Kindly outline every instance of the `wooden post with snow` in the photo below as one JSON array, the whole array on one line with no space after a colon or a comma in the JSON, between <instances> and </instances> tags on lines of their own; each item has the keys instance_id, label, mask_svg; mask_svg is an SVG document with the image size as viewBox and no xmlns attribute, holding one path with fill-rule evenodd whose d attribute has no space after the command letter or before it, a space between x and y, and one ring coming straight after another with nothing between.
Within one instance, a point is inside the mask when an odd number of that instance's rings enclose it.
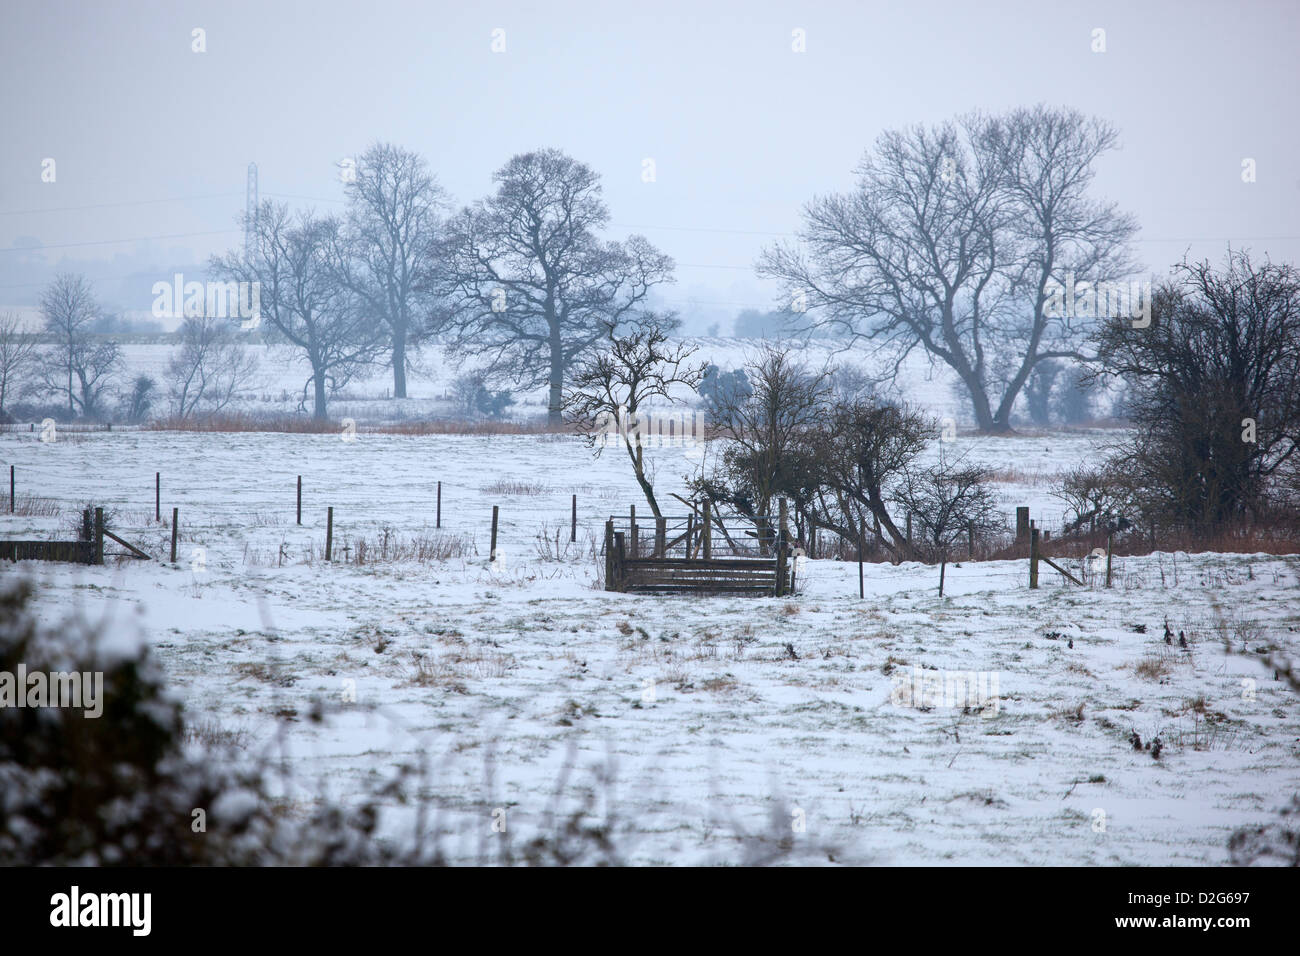
<instances>
[{"instance_id":1,"label":"wooden post with snow","mask_svg":"<svg viewBox=\"0 0 1300 956\"><path fill-rule=\"evenodd\" d=\"M702 542L703 558L707 560L711 559L711 500L705 499L702 505L702 531L701 538Z\"/></svg>"},{"instance_id":2,"label":"wooden post with snow","mask_svg":"<svg viewBox=\"0 0 1300 956\"><path fill-rule=\"evenodd\" d=\"M614 571L614 541L613 518L607 520L605 528L605 590L615 590Z\"/></svg>"},{"instance_id":3,"label":"wooden post with snow","mask_svg":"<svg viewBox=\"0 0 1300 956\"><path fill-rule=\"evenodd\" d=\"M1018 544L1029 539L1030 534L1030 528L1031 524L1028 506L1021 506L1016 508L1016 543Z\"/></svg>"},{"instance_id":4,"label":"wooden post with snow","mask_svg":"<svg viewBox=\"0 0 1300 956\"><path fill-rule=\"evenodd\" d=\"M632 557L635 558L639 556L638 527L636 521L636 510L635 505L631 505L629 515L629 537L628 541Z\"/></svg>"},{"instance_id":5,"label":"wooden post with snow","mask_svg":"<svg viewBox=\"0 0 1300 956\"><path fill-rule=\"evenodd\" d=\"M865 597L864 582L864 540L861 528L859 528L857 544L857 556L859 584L859 596L861 600Z\"/></svg>"},{"instance_id":6,"label":"wooden post with snow","mask_svg":"<svg viewBox=\"0 0 1300 956\"><path fill-rule=\"evenodd\" d=\"M614 558L612 567L613 571L612 576L615 583L613 590L621 591L625 590L624 575L624 564L626 553L625 532L614 532Z\"/></svg>"},{"instance_id":7,"label":"wooden post with snow","mask_svg":"<svg viewBox=\"0 0 1300 956\"><path fill-rule=\"evenodd\" d=\"M788 513L786 500L782 497L779 501L779 514L778 533L776 545L776 580L775 595L779 597L786 593L786 579L788 559L788 530L787 525Z\"/></svg>"},{"instance_id":8,"label":"wooden post with snow","mask_svg":"<svg viewBox=\"0 0 1300 956\"><path fill-rule=\"evenodd\" d=\"M1030 531L1030 574L1029 587L1037 590L1039 582L1039 530L1031 524Z\"/></svg>"},{"instance_id":9,"label":"wooden post with snow","mask_svg":"<svg viewBox=\"0 0 1300 956\"><path fill-rule=\"evenodd\" d=\"M1106 578L1105 588L1112 588L1112 563L1113 555L1114 533L1109 531L1107 539Z\"/></svg>"}]
</instances>

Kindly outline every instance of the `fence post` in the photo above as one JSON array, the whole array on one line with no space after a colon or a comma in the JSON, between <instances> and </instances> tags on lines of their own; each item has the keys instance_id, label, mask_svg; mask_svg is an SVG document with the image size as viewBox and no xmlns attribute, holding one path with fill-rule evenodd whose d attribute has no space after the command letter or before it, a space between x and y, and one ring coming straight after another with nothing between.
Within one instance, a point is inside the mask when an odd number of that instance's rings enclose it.
<instances>
[{"instance_id":1,"label":"fence post","mask_svg":"<svg viewBox=\"0 0 1300 956\"><path fill-rule=\"evenodd\" d=\"M859 527L857 555L859 576L859 595L860 599L864 599L865 595L864 584L864 538Z\"/></svg>"},{"instance_id":2,"label":"fence post","mask_svg":"<svg viewBox=\"0 0 1300 956\"><path fill-rule=\"evenodd\" d=\"M661 558L666 557L666 518L659 516L656 520L655 556Z\"/></svg>"},{"instance_id":3,"label":"fence post","mask_svg":"<svg viewBox=\"0 0 1300 956\"><path fill-rule=\"evenodd\" d=\"M301 514L302 512L302 477L300 474L297 478L296 515L296 519L297 525L301 526L302 522Z\"/></svg>"},{"instance_id":4,"label":"fence post","mask_svg":"<svg viewBox=\"0 0 1300 956\"><path fill-rule=\"evenodd\" d=\"M707 560L711 559L711 502L707 498L702 505L702 519L703 523L702 532L703 559Z\"/></svg>"},{"instance_id":5,"label":"fence post","mask_svg":"<svg viewBox=\"0 0 1300 956\"><path fill-rule=\"evenodd\" d=\"M974 560L975 554L975 533L973 520L968 521L968 560Z\"/></svg>"},{"instance_id":6,"label":"fence post","mask_svg":"<svg viewBox=\"0 0 1300 956\"><path fill-rule=\"evenodd\" d=\"M1030 532L1030 580L1029 587L1032 589L1038 589L1039 559L1039 530L1031 525Z\"/></svg>"},{"instance_id":7,"label":"fence post","mask_svg":"<svg viewBox=\"0 0 1300 956\"><path fill-rule=\"evenodd\" d=\"M911 548L913 539L912 515L909 511L906 516L906 538L909 549Z\"/></svg>"},{"instance_id":8,"label":"fence post","mask_svg":"<svg viewBox=\"0 0 1300 956\"><path fill-rule=\"evenodd\" d=\"M694 531L694 516L693 512L687 515L685 542L686 557L689 558L692 552Z\"/></svg>"},{"instance_id":9,"label":"fence post","mask_svg":"<svg viewBox=\"0 0 1300 956\"><path fill-rule=\"evenodd\" d=\"M605 528L605 590L610 591L616 590L614 579L614 543L613 520L608 518Z\"/></svg>"},{"instance_id":10,"label":"fence post","mask_svg":"<svg viewBox=\"0 0 1300 956\"><path fill-rule=\"evenodd\" d=\"M435 527L440 529L441 525L441 481L437 481L436 523Z\"/></svg>"},{"instance_id":11,"label":"fence post","mask_svg":"<svg viewBox=\"0 0 1300 956\"><path fill-rule=\"evenodd\" d=\"M325 560L328 562L332 561L333 518L333 506L327 507L327 529L325 551Z\"/></svg>"},{"instance_id":12,"label":"fence post","mask_svg":"<svg viewBox=\"0 0 1300 956\"><path fill-rule=\"evenodd\" d=\"M94 563L100 565L104 565L104 519L102 507L95 507L95 514L94 539L95 552Z\"/></svg>"},{"instance_id":13,"label":"fence post","mask_svg":"<svg viewBox=\"0 0 1300 956\"><path fill-rule=\"evenodd\" d=\"M1016 508L1016 543L1018 544L1028 539L1030 531L1029 506L1021 506Z\"/></svg>"},{"instance_id":14,"label":"fence post","mask_svg":"<svg viewBox=\"0 0 1300 956\"><path fill-rule=\"evenodd\" d=\"M787 562L787 501L782 497L779 501L779 517L778 532L776 544L777 551L776 562L777 577L775 593L777 597L785 595Z\"/></svg>"},{"instance_id":15,"label":"fence post","mask_svg":"<svg viewBox=\"0 0 1300 956\"><path fill-rule=\"evenodd\" d=\"M176 561L178 535L179 513L178 507L174 507L172 517L171 537L170 562L174 565Z\"/></svg>"},{"instance_id":16,"label":"fence post","mask_svg":"<svg viewBox=\"0 0 1300 956\"><path fill-rule=\"evenodd\" d=\"M624 577L625 543L625 537L623 532L614 532L614 548L615 552L614 565L614 576L617 580L617 590L622 591L626 589L626 583Z\"/></svg>"},{"instance_id":17,"label":"fence post","mask_svg":"<svg viewBox=\"0 0 1300 956\"><path fill-rule=\"evenodd\" d=\"M1114 532L1109 532L1107 539L1106 579L1106 588L1112 588L1112 558L1113 554Z\"/></svg>"},{"instance_id":18,"label":"fence post","mask_svg":"<svg viewBox=\"0 0 1300 956\"><path fill-rule=\"evenodd\" d=\"M160 472L155 472L155 520L161 524L160 495Z\"/></svg>"},{"instance_id":19,"label":"fence post","mask_svg":"<svg viewBox=\"0 0 1300 956\"><path fill-rule=\"evenodd\" d=\"M629 537L630 553L633 558L639 557L639 536L638 527L636 521L636 510L635 505L631 505L629 515Z\"/></svg>"},{"instance_id":20,"label":"fence post","mask_svg":"<svg viewBox=\"0 0 1300 956\"><path fill-rule=\"evenodd\" d=\"M571 504L571 543L576 543L577 504L577 498L576 493L572 495Z\"/></svg>"},{"instance_id":21,"label":"fence post","mask_svg":"<svg viewBox=\"0 0 1300 956\"><path fill-rule=\"evenodd\" d=\"M10 513L15 514L15 466L11 464L10 471Z\"/></svg>"},{"instance_id":22,"label":"fence post","mask_svg":"<svg viewBox=\"0 0 1300 956\"><path fill-rule=\"evenodd\" d=\"M499 506L494 505L492 513L490 541L490 562L496 562L498 528Z\"/></svg>"}]
</instances>

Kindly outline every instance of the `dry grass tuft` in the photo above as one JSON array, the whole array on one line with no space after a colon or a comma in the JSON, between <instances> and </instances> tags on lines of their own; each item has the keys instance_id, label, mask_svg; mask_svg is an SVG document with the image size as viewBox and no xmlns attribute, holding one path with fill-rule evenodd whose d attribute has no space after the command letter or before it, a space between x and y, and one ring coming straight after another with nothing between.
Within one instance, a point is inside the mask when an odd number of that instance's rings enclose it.
<instances>
[{"instance_id":1,"label":"dry grass tuft","mask_svg":"<svg viewBox=\"0 0 1300 956\"><path fill-rule=\"evenodd\" d=\"M233 413L198 420L170 418L156 420L147 426L147 430L210 433L267 432L306 434L338 434L342 428L341 422L294 415L261 416ZM571 425L552 426L542 422L524 422L427 420L421 421L358 425L358 433L401 435L430 435L445 434L468 435L556 435L579 434Z\"/></svg>"},{"instance_id":2,"label":"dry grass tuft","mask_svg":"<svg viewBox=\"0 0 1300 956\"><path fill-rule=\"evenodd\" d=\"M1160 680L1172 674L1172 668L1166 658L1160 655L1153 654L1146 657L1137 663L1135 670L1137 676L1150 680Z\"/></svg>"},{"instance_id":3,"label":"dry grass tuft","mask_svg":"<svg viewBox=\"0 0 1300 956\"><path fill-rule=\"evenodd\" d=\"M550 489L545 485L516 480L501 480L482 486L478 489L484 494L514 496L541 496L550 493Z\"/></svg>"}]
</instances>

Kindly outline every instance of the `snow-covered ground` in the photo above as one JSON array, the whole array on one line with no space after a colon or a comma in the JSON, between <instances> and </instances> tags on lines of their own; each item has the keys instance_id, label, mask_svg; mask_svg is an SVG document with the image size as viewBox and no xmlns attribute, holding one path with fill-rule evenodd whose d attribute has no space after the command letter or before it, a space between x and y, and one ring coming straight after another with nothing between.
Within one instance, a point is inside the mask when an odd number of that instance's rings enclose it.
<instances>
[{"instance_id":1,"label":"snow-covered ground","mask_svg":"<svg viewBox=\"0 0 1300 956\"><path fill-rule=\"evenodd\" d=\"M511 839L522 840L596 788L595 816L612 815L629 860L648 864L744 860L742 834L790 840L796 858L811 861L949 864L1225 864L1232 829L1267 822L1300 786L1300 721L1293 693L1260 663L1265 650L1294 658L1300 650L1300 558L1259 555L1162 555L1118 559L1114 589L1071 586L1046 569L1041 590L1028 590L1026 561L950 565L945 598L936 597L937 569L914 564L866 566L867 600L858 599L857 566L817 560L800 569L800 593L787 599L669 598L606 593L594 585L601 567L587 542L607 516L639 501L628 465L611 451L598 460L573 436L457 436L226 434L117 432L0 436L4 464L15 464L19 500L32 493L60 503L61 515L0 517L4 537L53 536L86 501L108 505L120 534L165 559L171 532L153 522L154 471L161 471L163 515L180 508L179 565L129 560L92 568L29 562L0 572L39 580L41 614L104 617L113 632L137 632L156 649L195 726L238 737L246 754L283 754L295 782L290 799L307 802L323 790L350 800L406 762L427 766L425 791L452 855L471 861L491 845L494 811L504 809ZM1102 435L1076 432L998 440L959 437L957 448L1008 470L1002 501L1053 515L1052 475L1093 455ZM979 675L991 698L966 708L912 696L933 675ZM540 557L539 534L566 539L571 494L578 494L580 546L559 561ZM462 555L439 561L383 560L385 528L389 552L417 541L457 545ZM680 448L657 452L660 493L679 491L689 463ZM500 564L488 566L488 531L493 504L501 506ZM409 835L415 811L393 805L386 832ZM322 561L327 507L335 507L335 563ZM1131 732L1164 745L1158 760L1130 745ZM303 527L294 522L296 475L304 476ZM436 481L443 481L443 529L433 530ZM1225 655L1220 629L1232 634L1247 655ZM1163 643L1165 618L1190 646ZM319 701L325 720L307 717ZM355 563L363 539L370 558Z\"/></svg>"}]
</instances>

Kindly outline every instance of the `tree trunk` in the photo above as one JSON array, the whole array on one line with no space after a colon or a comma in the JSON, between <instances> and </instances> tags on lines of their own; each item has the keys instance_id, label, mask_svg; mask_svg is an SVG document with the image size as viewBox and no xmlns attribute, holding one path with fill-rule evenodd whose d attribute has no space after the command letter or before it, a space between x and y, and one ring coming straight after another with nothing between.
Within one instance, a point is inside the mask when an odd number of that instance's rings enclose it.
<instances>
[{"instance_id":1,"label":"tree trunk","mask_svg":"<svg viewBox=\"0 0 1300 956\"><path fill-rule=\"evenodd\" d=\"M323 370L319 370L313 375L314 397L314 418L322 421L327 420L326 388L325 381L325 374Z\"/></svg>"},{"instance_id":2,"label":"tree trunk","mask_svg":"<svg viewBox=\"0 0 1300 956\"><path fill-rule=\"evenodd\" d=\"M392 359L394 379L393 398L403 399L407 398L406 372L406 333L404 328L393 332L392 341Z\"/></svg>"},{"instance_id":3,"label":"tree trunk","mask_svg":"<svg viewBox=\"0 0 1300 956\"><path fill-rule=\"evenodd\" d=\"M1006 433L1011 430L1006 422L999 422L993 413L986 391L977 383L973 384L967 379L966 384L972 403L972 407L976 420L977 427L981 433L992 434Z\"/></svg>"},{"instance_id":4,"label":"tree trunk","mask_svg":"<svg viewBox=\"0 0 1300 956\"><path fill-rule=\"evenodd\" d=\"M548 406L548 425L555 427L563 424L562 411L563 394L562 393L564 366L562 345L558 335L558 329L553 326L551 337Z\"/></svg>"},{"instance_id":5,"label":"tree trunk","mask_svg":"<svg viewBox=\"0 0 1300 956\"><path fill-rule=\"evenodd\" d=\"M982 429L986 434L1001 435L1008 435L1013 433L1013 429L1007 420L1000 419L995 417L990 423L987 428Z\"/></svg>"}]
</instances>

